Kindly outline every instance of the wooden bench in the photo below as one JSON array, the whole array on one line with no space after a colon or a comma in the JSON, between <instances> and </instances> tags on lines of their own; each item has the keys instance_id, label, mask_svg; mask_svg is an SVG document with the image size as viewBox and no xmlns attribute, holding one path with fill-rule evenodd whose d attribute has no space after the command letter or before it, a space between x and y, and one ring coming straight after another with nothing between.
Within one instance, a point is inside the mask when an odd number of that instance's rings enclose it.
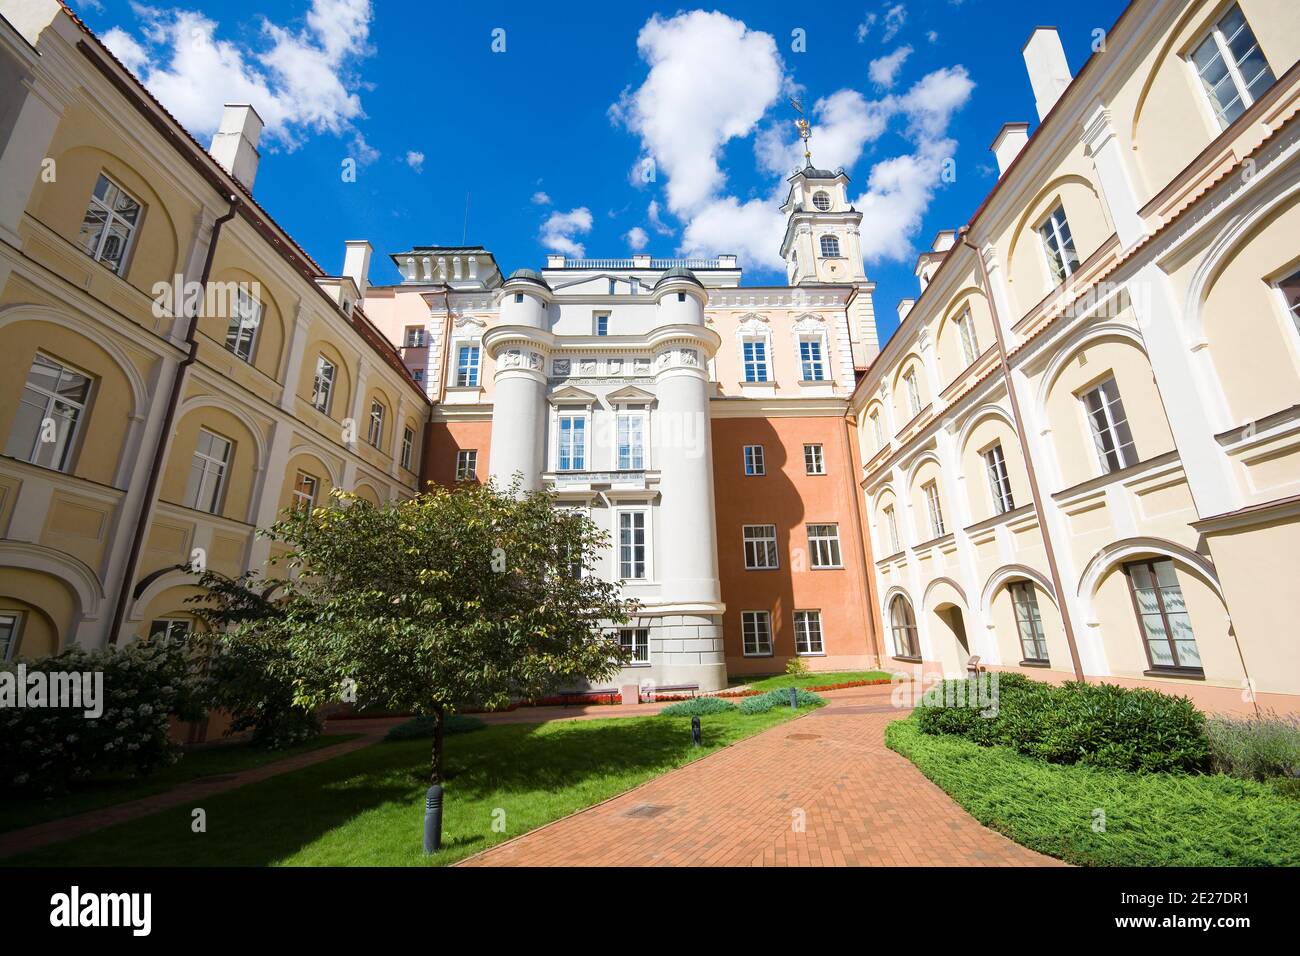
<instances>
[{"instance_id":1,"label":"wooden bench","mask_svg":"<svg viewBox=\"0 0 1300 956\"><path fill-rule=\"evenodd\" d=\"M689 692L693 698L699 691L699 683L689 683L687 684L665 685L656 685L648 693L643 691L640 696L649 699L656 697L662 694L673 694L685 692Z\"/></svg>"}]
</instances>

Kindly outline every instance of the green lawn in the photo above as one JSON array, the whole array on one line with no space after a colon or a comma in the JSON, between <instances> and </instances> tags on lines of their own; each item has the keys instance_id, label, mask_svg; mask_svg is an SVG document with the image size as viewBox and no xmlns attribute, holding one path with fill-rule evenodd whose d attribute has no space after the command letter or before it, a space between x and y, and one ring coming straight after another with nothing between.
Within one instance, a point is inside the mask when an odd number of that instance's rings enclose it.
<instances>
[{"instance_id":1,"label":"green lawn","mask_svg":"<svg viewBox=\"0 0 1300 956\"><path fill-rule=\"evenodd\" d=\"M1075 864L1148 867L1300 865L1300 801L1264 784L1219 775L1139 774L1039 762L1004 747L983 747L959 737L925 735L910 718L887 726L886 745L905 756L975 818L1024 846Z\"/></svg>"},{"instance_id":2,"label":"green lawn","mask_svg":"<svg viewBox=\"0 0 1300 956\"><path fill-rule=\"evenodd\" d=\"M887 671L857 671L813 673L805 675L791 675L783 674L747 681L748 685L755 690L766 691L794 686L798 687L821 686L861 681L889 680L891 676Z\"/></svg>"},{"instance_id":3,"label":"green lawn","mask_svg":"<svg viewBox=\"0 0 1300 956\"><path fill-rule=\"evenodd\" d=\"M144 777L134 778L121 777L88 782L72 792L50 797L0 798L0 833L74 815L112 805L153 795L198 778L244 771L297 754L342 743L356 738L361 734L331 734L287 749L272 751L255 748L247 743L222 744L187 750L177 764Z\"/></svg>"},{"instance_id":4,"label":"green lawn","mask_svg":"<svg viewBox=\"0 0 1300 956\"><path fill-rule=\"evenodd\" d=\"M3 862L30 865L156 865L160 866L279 865L445 865L631 788L648 779L807 711L777 708L764 715L744 715L737 712L702 718L704 747L690 746L690 718L647 717L497 726L445 739L447 773L443 851L429 859L421 851L423 803L429 748L426 740L381 743L326 762L205 800L207 833L191 833L191 807L178 807ZM504 832L493 831L494 820L504 819Z\"/></svg>"}]
</instances>

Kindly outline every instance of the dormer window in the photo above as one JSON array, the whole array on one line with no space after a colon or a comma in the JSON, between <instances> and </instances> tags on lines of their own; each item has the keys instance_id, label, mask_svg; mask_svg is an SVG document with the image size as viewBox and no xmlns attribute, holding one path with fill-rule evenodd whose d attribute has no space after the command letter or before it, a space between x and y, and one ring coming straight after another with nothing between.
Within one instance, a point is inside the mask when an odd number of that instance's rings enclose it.
<instances>
[{"instance_id":1,"label":"dormer window","mask_svg":"<svg viewBox=\"0 0 1300 956\"><path fill-rule=\"evenodd\" d=\"M830 196L825 190L816 192L812 198L812 203L817 210L824 212L829 210L831 205L831 200Z\"/></svg>"},{"instance_id":2,"label":"dormer window","mask_svg":"<svg viewBox=\"0 0 1300 956\"><path fill-rule=\"evenodd\" d=\"M596 315L594 318L594 334L597 336L608 336L609 315Z\"/></svg>"},{"instance_id":3,"label":"dormer window","mask_svg":"<svg viewBox=\"0 0 1300 956\"><path fill-rule=\"evenodd\" d=\"M838 238L834 236L823 236L820 240L820 253L823 258L837 258L841 256L840 246Z\"/></svg>"}]
</instances>

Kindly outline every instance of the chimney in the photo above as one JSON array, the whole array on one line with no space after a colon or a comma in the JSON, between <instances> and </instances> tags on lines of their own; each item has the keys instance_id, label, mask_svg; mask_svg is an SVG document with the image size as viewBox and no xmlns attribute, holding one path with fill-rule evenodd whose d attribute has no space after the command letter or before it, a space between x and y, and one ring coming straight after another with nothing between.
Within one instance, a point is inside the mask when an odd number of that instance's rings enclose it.
<instances>
[{"instance_id":1,"label":"chimney","mask_svg":"<svg viewBox=\"0 0 1300 956\"><path fill-rule=\"evenodd\" d=\"M360 297L364 301L368 287L368 271L373 250L371 244L365 240L345 241L345 254L342 275L352 279L358 289Z\"/></svg>"},{"instance_id":2,"label":"chimney","mask_svg":"<svg viewBox=\"0 0 1300 956\"><path fill-rule=\"evenodd\" d=\"M995 154L999 169L999 176L1003 175L1027 143L1028 139L1028 124L1021 122L1004 124L990 148Z\"/></svg>"},{"instance_id":3,"label":"chimney","mask_svg":"<svg viewBox=\"0 0 1300 956\"><path fill-rule=\"evenodd\" d=\"M258 167L259 155L256 148L264 123L251 104L226 104L218 130L214 136L209 152L216 161L251 192Z\"/></svg>"},{"instance_id":4,"label":"chimney","mask_svg":"<svg viewBox=\"0 0 1300 956\"><path fill-rule=\"evenodd\" d=\"M1055 27L1037 27L1022 50L1036 102L1037 111L1040 120L1046 117L1072 79L1059 35Z\"/></svg>"},{"instance_id":5,"label":"chimney","mask_svg":"<svg viewBox=\"0 0 1300 956\"><path fill-rule=\"evenodd\" d=\"M915 304L916 299L906 298L899 301L897 308L900 323L906 318Z\"/></svg>"}]
</instances>

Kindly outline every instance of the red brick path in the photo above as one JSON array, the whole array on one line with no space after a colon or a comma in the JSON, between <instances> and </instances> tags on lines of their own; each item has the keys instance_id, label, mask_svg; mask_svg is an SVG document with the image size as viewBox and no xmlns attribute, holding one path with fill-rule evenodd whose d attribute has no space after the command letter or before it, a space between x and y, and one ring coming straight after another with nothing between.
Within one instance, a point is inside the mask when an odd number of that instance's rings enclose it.
<instances>
[{"instance_id":1,"label":"red brick path","mask_svg":"<svg viewBox=\"0 0 1300 956\"><path fill-rule=\"evenodd\" d=\"M829 706L800 719L781 725L647 783L623 795L539 829L464 861L461 865L561 866L566 865L784 865L1017 866L1060 865L981 826L904 758L883 746L883 728L902 714L890 702L890 686L828 692Z\"/></svg>"}]
</instances>

